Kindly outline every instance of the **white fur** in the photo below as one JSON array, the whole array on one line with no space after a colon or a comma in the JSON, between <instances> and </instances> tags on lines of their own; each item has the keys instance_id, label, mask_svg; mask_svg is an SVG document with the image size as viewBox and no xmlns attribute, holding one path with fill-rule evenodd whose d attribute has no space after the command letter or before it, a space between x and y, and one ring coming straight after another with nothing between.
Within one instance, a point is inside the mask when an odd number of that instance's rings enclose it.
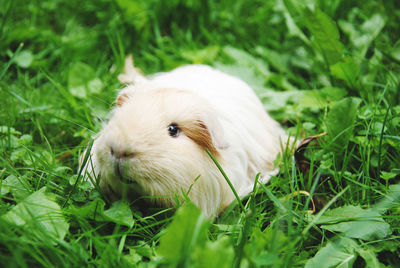
<instances>
[{"instance_id":1,"label":"white fur","mask_svg":"<svg viewBox=\"0 0 400 268\"><path fill-rule=\"evenodd\" d=\"M217 158L239 195L243 196L251 192L257 173L261 172L261 182L266 183L274 172L274 160L288 138L277 122L270 118L251 88L239 79L203 65L191 65L178 68L170 72L156 74L147 78L140 76L133 79L136 84L123 89L120 94L127 96L121 106L114 109L112 118L96 138L91 152L93 169L88 165L89 172L96 177L100 175L100 186L106 193L129 194L133 192L148 196L157 196L154 201L164 206L174 206L176 194L188 191L192 185L189 198L202 209L207 216L214 216L233 200L234 196L227 183L203 148L186 136L183 131L178 137L170 137L167 129L170 123L189 122L199 120L205 123L218 154ZM110 152L111 148L116 152L126 152L133 153L133 157L128 157L123 160L123 175L117 176L115 171L116 159ZM121 179L132 183L123 183Z\"/></svg>"}]
</instances>

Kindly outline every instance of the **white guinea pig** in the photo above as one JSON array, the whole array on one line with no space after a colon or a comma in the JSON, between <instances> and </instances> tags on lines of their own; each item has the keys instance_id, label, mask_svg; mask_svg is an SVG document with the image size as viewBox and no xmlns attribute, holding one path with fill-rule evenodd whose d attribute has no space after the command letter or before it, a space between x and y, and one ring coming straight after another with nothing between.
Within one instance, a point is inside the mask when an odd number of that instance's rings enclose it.
<instances>
[{"instance_id":1,"label":"white guinea pig","mask_svg":"<svg viewBox=\"0 0 400 268\"><path fill-rule=\"evenodd\" d=\"M176 206L176 196L187 192L191 200L209 217L214 216L234 200L234 195L228 184L206 151L206 147L215 156L240 196L246 195L251 192L257 173L261 173L260 182L265 184L275 171L273 162L288 138L282 128L265 111L262 104L248 85L239 79L207 66L199 65L192 65L181 67L169 72L156 74L146 78L133 71L133 64L130 72L124 76L135 83L122 90L118 95L112 117L95 139L91 152L91 158L86 165L86 174L99 178L99 186L106 194L117 195L134 195L153 196L152 200L159 205L170 207Z\"/></svg>"}]
</instances>

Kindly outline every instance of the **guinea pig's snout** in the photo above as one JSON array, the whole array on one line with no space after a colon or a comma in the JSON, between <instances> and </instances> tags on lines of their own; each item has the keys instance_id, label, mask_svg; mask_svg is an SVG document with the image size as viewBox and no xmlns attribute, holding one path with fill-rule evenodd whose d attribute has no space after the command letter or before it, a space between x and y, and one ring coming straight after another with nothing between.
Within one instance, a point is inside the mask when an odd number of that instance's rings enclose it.
<instances>
[{"instance_id":1,"label":"guinea pig's snout","mask_svg":"<svg viewBox=\"0 0 400 268\"><path fill-rule=\"evenodd\" d=\"M128 174L129 164L129 160L133 159L136 155L132 152L127 150L119 150L114 147L110 146L110 152L114 168L114 173L120 180L125 182L126 183L134 183L134 181L130 179L129 178Z\"/></svg>"},{"instance_id":2,"label":"guinea pig's snout","mask_svg":"<svg viewBox=\"0 0 400 268\"><path fill-rule=\"evenodd\" d=\"M133 158L134 156L134 154L135 153L124 150L117 150L112 147L110 149L111 156L115 157L117 159L126 159Z\"/></svg>"},{"instance_id":3,"label":"guinea pig's snout","mask_svg":"<svg viewBox=\"0 0 400 268\"><path fill-rule=\"evenodd\" d=\"M126 164L125 162L118 159L117 159L114 164L114 171L115 175L121 179L124 179L125 169L125 164Z\"/></svg>"}]
</instances>

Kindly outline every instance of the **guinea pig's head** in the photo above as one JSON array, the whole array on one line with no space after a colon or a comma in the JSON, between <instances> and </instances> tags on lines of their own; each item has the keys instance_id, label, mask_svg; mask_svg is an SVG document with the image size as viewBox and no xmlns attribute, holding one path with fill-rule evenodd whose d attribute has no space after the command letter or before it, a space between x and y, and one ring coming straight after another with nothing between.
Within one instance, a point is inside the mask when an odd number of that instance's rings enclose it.
<instances>
[{"instance_id":1,"label":"guinea pig's head","mask_svg":"<svg viewBox=\"0 0 400 268\"><path fill-rule=\"evenodd\" d=\"M111 191L119 193L128 188L136 194L155 197L156 202L165 206L175 206L176 194L189 193L189 197L208 215L214 215L221 204L221 191L225 182L206 152L206 148L219 160L221 153L227 145L224 139L223 130L218 120L218 116L208 102L194 93L182 90L169 88L148 88L131 86L123 90L117 98L113 116L97 138L94 153L98 162L98 166L102 188L108 187Z\"/></svg>"}]
</instances>

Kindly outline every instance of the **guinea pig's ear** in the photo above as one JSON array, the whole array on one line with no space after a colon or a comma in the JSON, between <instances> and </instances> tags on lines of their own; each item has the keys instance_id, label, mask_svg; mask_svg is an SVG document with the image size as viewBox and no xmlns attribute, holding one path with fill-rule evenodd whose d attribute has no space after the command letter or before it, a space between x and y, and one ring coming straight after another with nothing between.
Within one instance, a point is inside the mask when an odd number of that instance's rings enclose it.
<instances>
[{"instance_id":1,"label":"guinea pig's ear","mask_svg":"<svg viewBox=\"0 0 400 268\"><path fill-rule=\"evenodd\" d=\"M117 97L116 102L117 106L120 107L125 103L127 102L127 100L131 98L134 90L132 86L130 86L120 91Z\"/></svg>"},{"instance_id":2,"label":"guinea pig's ear","mask_svg":"<svg viewBox=\"0 0 400 268\"><path fill-rule=\"evenodd\" d=\"M118 95L116 101L118 107L121 107L129 98L128 94L126 93L122 93Z\"/></svg>"},{"instance_id":3,"label":"guinea pig's ear","mask_svg":"<svg viewBox=\"0 0 400 268\"><path fill-rule=\"evenodd\" d=\"M223 133L222 128L217 122L212 122L207 124L202 120L197 120L193 121L185 122L180 126L184 134L191 139L196 143L203 148L209 149L211 153L215 156L219 155L218 149L224 149L228 147L228 145L225 141Z\"/></svg>"},{"instance_id":4,"label":"guinea pig's ear","mask_svg":"<svg viewBox=\"0 0 400 268\"><path fill-rule=\"evenodd\" d=\"M223 129L219 122L216 118L209 118L207 121L207 126L205 123L205 125L209 132L212 139L212 141L214 145L217 149L225 149L229 147L229 145L225 136L224 130Z\"/></svg>"}]
</instances>

